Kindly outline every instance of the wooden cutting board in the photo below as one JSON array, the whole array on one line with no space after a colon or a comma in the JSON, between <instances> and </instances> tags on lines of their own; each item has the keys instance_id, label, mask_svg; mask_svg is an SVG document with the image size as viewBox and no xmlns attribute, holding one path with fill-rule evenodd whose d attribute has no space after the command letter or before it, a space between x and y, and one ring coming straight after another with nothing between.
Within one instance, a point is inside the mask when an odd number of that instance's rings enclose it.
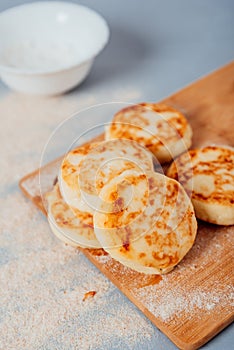
<instances>
[{"instance_id":1,"label":"wooden cutting board","mask_svg":"<svg viewBox=\"0 0 234 350\"><path fill-rule=\"evenodd\" d=\"M224 227L199 222L199 228L195 244L182 262L169 274L162 276L141 274L133 271L110 258L103 250L81 249L88 259L110 279L145 315L181 349L193 350L200 347L234 320L234 263L233 259L234 247L234 226ZM193 147L205 146L212 143L234 145L234 61L228 65L163 100L167 104L180 110L185 114L192 126L194 134ZM45 212L39 192L39 174L38 170L24 177L20 182L20 187L24 194L36 204L41 211ZM62 159L58 159L42 168L41 175L47 179L43 191L50 190Z\"/></svg>"}]
</instances>

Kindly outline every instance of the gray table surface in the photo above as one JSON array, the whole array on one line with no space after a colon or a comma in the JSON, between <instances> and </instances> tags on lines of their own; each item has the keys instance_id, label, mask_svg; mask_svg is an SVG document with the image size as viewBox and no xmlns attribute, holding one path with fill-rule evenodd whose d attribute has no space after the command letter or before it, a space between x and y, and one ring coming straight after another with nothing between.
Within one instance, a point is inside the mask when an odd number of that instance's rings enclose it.
<instances>
[{"instance_id":1,"label":"gray table surface","mask_svg":"<svg viewBox=\"0 0 234 350\"><path fill-rule=\"evenodd\" d=\"M76 1L99 11L108 21L111 31L111 39L109 44L97 59L89 77L81 86L72 92L73 96L84 94L94 94L102 92L103 101L109 102L113 97L113 90L117 101L120 93L121 100L125 101L124 90L133 91L132 101L157 101L188 84L200 77L232 60L234 56L234 0L174 0L149 0L145 1L135 0L120 0L116 1L106 0ZM233 349L234 333L234 326L229 326L211 341L202 348L215 350L226 349ZM174 345L156 329L150 340L146 339L144 344L134 346L134 349L177 349ZM15 5L32 1L10 0L0 0L0 11ZM8 94L7 88L0 82L0 99ZM129 301L121 294L116 302L128 305ZM112 344L108 348L104 345L100 349L112 349L116 347ZM129 348L127 344L122 343L122 349ZM59 349L59 343L54 348ZM70 349L73 349L72 343Z\"/></svg>"}]
</instances>

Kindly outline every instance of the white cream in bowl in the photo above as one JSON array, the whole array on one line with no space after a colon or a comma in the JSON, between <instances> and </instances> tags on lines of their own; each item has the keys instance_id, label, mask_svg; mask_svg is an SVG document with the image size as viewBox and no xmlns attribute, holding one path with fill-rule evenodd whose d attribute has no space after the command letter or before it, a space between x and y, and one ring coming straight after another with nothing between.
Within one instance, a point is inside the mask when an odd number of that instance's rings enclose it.
<instances>
[{"instance_id":1,"label":"white cream in bowl","mask_svg":"<svg viewBox=\"0 0 234 350\"><path fill-rule=\"evenodd\" d=\"M100 15L86 7L67 2L56 2L39 2L18 6L5 11L0 14L0 75L3 81L12 88L25 93L51 95L64 92L72 88L82 82L89 72L95 57L105 46L109 37L109 30L105 21Z\"/></svg>"}]
</instances>

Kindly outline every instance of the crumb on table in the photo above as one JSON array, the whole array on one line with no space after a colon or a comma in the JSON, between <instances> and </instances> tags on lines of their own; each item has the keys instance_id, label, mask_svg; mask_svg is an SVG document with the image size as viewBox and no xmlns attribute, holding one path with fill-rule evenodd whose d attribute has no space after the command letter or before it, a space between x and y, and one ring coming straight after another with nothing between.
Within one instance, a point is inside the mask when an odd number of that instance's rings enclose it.
<instances>
[{"instance_id":1,"label":"crumb on table","mask_svg":"<svg viewBox=\"0 0 234 350\"><path fill-rule=\"evenodd\" d=\"M83 299L81 300L85 301L86 299L93 298L96 293L96 291L89 291L85 293Z\"/></svg>"}]
</instances>

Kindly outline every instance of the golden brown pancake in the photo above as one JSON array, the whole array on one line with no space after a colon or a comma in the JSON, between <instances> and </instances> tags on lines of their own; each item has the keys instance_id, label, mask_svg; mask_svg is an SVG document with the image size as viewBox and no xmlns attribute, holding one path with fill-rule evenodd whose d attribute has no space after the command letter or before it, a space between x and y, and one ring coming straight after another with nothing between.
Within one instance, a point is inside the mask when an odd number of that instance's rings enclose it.
<instances>
[{"instance_id":1,"label":"golden brown pancake","mask_svg":"<svg viewBox=\"0 0 234 350\"><path fill-rule=\"evenodd\" d=\"M190 200L183 188L178 182L156 172L149 172L148 174L138 173L131 171L126 171L111 181L102 188L100 195L103 200L98 210L94 215L94 227L95 233L103 248L115 259L134 270L148 274L160 274L169 272L177 265L193 245L196 234L197 226L196 220L193 208Z\"/></svg>"},{"instance_id":2,"label":"golden brown pancake","mask_svg":"<svg viewBox=\"0 0 234 350\"><path fill-rule=\"evenodd\" d=\"M88 212L89 208L84 201L82 201L80 190L79 181L80 165L82 160L91 150L91 149L96 147L98 143L92 143L82 146L78 147L75 149L70 151L63 159L58 177L60 191L65 202L70 206L71 210L77 209L81 211Z\"/></svg>"},{"instance_id":3,"label":"golden brown pancake","mask_svg":"<svg viewBox=\"0 0 234 350\"><path fill-rule=\"evenodd\" d=\"M136 169L144 171L153 170L153 155L146 149L134 141L128 140L122 140L116 139L88 145L89 146L83 146L69 152L63 160L59 176L59 182L60 190L65 201L69 205L73 208L93 214L99 200L99 193L103 186L109 181L116 176L127 170L132 170Z\"/></svg>"},{"instance_id":4,"label":"golden brown pancake","mask_svg":"<svg viewBox=\"0 0 234 350\"><path fill-rule=\"evenodd\" d=\"M185 153L175 160L167 171L167 175L179 181L184 187L186 191L192 193L192 201L198 218L208 222L220 225L234 225L234 149L230 147L220 146L209 146L204 148L189 151L191 162L187 161L188 157Z\"/></svg>"},{"instance_id":5,"label":"golden brown pancake","mask_svg":"<svg viewBox=\"0 0 234 350\"><path fill-rule=\"evenodd\" d=\"M187 150L191 146L192 130L183 114L173 108L163 104L141 103L141 104L130 106L121 110L115 115L111 124L106 127L106 132L105 136L107 140L116 138L123 139L129 139L134 140L147 148L153 153L160 163L164 163L169 161Z\"/></svg>"},{"instance_id":6,"label":"golden brown pancake","mask_svg":"<svg viewBox=\"0 0 234 350\"><path fill-rule=\"evenodd\" d=\"M101 247L95 235L93 227L93 220L92 216L88 213L81 212L75 209L75 214L71 210L69 206L65 203L60 193L58 184L56 184L51 192L47 193L46 197L48 205L48 220L52 230L55 235L64 242L74 246L79 246L85 248L99 248Z\"/></svg>"}]
</instances>

